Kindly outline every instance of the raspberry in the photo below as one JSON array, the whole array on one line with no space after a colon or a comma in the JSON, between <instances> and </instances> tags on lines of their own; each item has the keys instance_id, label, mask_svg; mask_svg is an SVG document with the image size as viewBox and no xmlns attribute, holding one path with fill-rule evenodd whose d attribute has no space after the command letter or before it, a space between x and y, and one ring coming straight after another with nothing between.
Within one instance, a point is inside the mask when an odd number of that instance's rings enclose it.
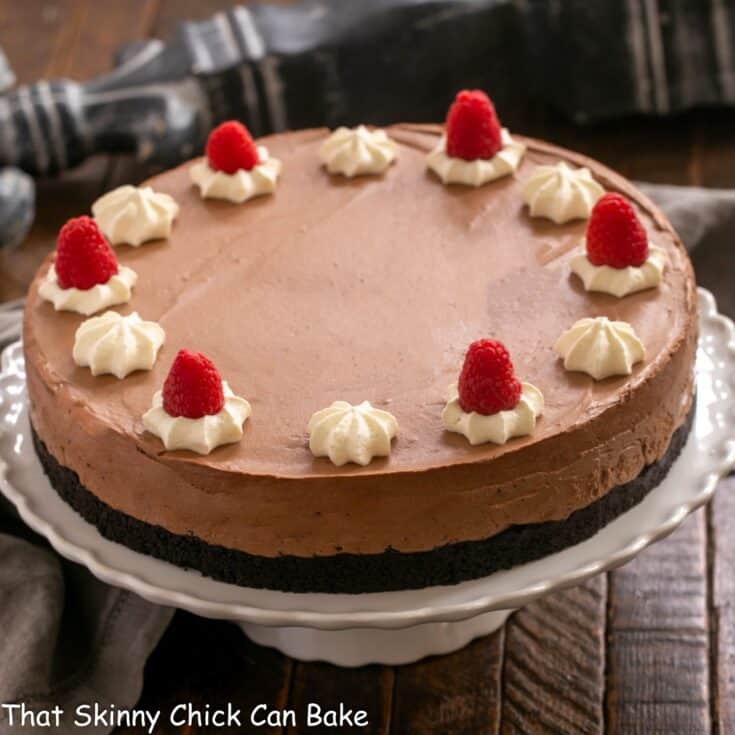
<instances>
[{"instance_id":1,"label":"raspberry","mask_svg":"<svg viewBox=\"0 0 735 735\"><path fill-rule=\"evenodd\" d=\"M617 193L607 193L597 201L592 210L586 232L586 243L587 257L592 264L598 266L606 265L615 268L624 268L628 266L641 266L648 258L648 237L632 206L625 197Z\"/></svg>"},{"instance_id":2,"label":"raspberry","mask_svg":"<svg viewBox=\"0 0 735 735\"><path fill-rule=\"evenodd\" d=\"M493 104L485 93L480 90L463 90L458 93L448 112L446 122L446 151L448 155L470 161L478 159L490 159L502 148L501 129Z\"/></svg>"},{"instance_id":3,"label":"raspberry","mask_svg":"<svg viewBox=\"0 0 735 735\"><path fill-rule=\"evenodd\" d=\"M234 119L221 124L210 133L206 146L206 154L210 168L230 174L234 174L238 169L251 170L259 163L259 157L256 146L250 133L244 125Z\"/></svg>"},{"instance_id":4,"label":"raspberry","mask_svg":"<svg viewBox=\"0 0 735 735\"><path fill-rule=\"evenodd\" d=\"M203 354L187 350L179 350L163 386L163 409L171 416L197 419L203 416L216 414L224 407L224 397L221 377L213 363Z\"/></svg>"},{"instance_id":5,"label":"raspberry","mask_svg":"<svg viewBox=\"0 0 735 735\"><path fill-rule=\"evenodd\" d=\"M464 412L474 412L484 415L491 415L500 411L513 409L519 402L522 390L521 383L515 375L513 366L507 348L498 340L482 339L472 343L468 348L458 382L459 403Z\"/></svg>"},{"instance_id":6,"label":"raspberry","mask_svg":"<svg viewBox=\"0 0 735 735\"><path fill-rule=\"evenodd\" d=\"M58 233L55 268L59 285L63 288L91 289L95 285L105 283L119 271L116 256L94 220L87 216L68 219Z\"/></svg>"}]
</instances>

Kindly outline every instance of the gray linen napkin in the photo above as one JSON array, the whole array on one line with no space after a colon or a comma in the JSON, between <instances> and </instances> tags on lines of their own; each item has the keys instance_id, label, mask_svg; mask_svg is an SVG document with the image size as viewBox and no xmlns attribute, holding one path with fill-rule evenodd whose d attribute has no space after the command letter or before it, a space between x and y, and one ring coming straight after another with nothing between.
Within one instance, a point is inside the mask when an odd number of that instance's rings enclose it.
<instances>
[{"instance_id":1,"label":"gray linen napkin","mask_svg":"<svg viewBox=\"0 0 735 735\"><path fill-rule=\"evenodd\" d=\"M0 503L0 702L23 702L32 708L48 710L59 704L68 714L79 704L113 705L124 709L133 707L141 694L144 664L171 619L172 611L149 604L132 594L110 587L95 579L87 570L59 558L48 545L29 531L6 506ZM643 185L643 189L665 209L693 255L699 283L713 290L723 311L735 316L735 291L731 274L735 271L735 191ZM0 310L0 343L17 337L20 317L16 305L7 305ZM0 732L46 732L7 727L7 718L0 714ZM69 719L55 732L65 735L79 732ZM85 728L84 733L103 735L110 727Z\"/></svg>"},{"instance_id":2,"label":"gray linen napkin","mask_svg":"<svg viewBox=\"0 0 735 735\"><path fill-rule=\"evenodd\" d=\"M112 729L104 725L79 728L72 723L77 706L98 704L108 711L111 704L122 709L132 708L141 696L145 663L166 629L174 613L172 609L154 605L129 592L111 587L96 579L87 569L59 557L45 541L25 526L8 501L0 495L0 704L22 704L35 712L49 711L58 705L64 712L60 727L51 730L62 735L83 732L93 735L104 735ZM0 345L4 346L19 337L22 302L11 302L0 307ZM36 733L49 732L33 725L17 726L21 712L13 710L14 724L10 725L10 711L4 707L0 712L0 733Z\"/></svg>"},{"instance_id":3,"label":"gray linen napkin","mask_svg":"<svg viewBox=\"0 0 735 735\"><path fill-rule=\"evenodd\" d=\"M689 251L694 265L698 284L710 290L715 295L720 312L735 318L735 190L641 184L640 188L662 207Z\"/></svg>"}]
</instances>

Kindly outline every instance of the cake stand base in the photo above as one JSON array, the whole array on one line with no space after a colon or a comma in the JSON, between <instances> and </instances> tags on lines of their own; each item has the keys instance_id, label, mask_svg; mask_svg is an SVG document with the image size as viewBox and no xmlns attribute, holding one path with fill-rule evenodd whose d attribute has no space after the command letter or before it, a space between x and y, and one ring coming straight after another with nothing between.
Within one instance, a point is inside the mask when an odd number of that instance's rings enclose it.
<instances>
[{"instance_id":1,"label":"cake stand base","mask_svg":"<svg viewBox=\"0 0 735 735\"><path fill-rule=\"evenodd\" d=\"M513 610L496 610L457 622L434 622L397 629L353 628L341 630L324 630L302 627L271 627L240 622L241 628L249 638L257 644L273 648L293 658L304 661L323 661L343 667L352 667L375 663L390 665L407 664L432 655L446 654L460 649L476 638L493 632L502 626Z\"/></svg>"}]
</instances>

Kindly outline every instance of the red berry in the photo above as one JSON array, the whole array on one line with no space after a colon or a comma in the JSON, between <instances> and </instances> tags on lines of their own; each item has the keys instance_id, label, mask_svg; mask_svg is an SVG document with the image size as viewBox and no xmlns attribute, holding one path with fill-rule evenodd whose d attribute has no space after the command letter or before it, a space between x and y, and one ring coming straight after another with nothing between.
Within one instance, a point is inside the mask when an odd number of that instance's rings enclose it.
<instances>
[{"instance_id":1,"label":"red berry","mask_svg":"<svg viewBox=\"0 0 735 735\"><path fill-rule=\"evenodd\" d=\"M482 339L472 343L468 348L458 382L459 403L464 412L474 412L484 415L491 415L500 411L513 409L520 401L522 386L515 374L508 350L499 340Z\"/></svg>"},{"instance_id":2,"label":"red berry","mask_svg":"<svg viewBox=\"0 0 735 735\"><path fill-rule=\"evenodd\" d=\"M234 174L238 169L251 170L259 163L259 157L256 146L248 129L241 123L235 120L230 120L221 124L210 133L206 146L206 154L210 168L230 174Z\"/></svg>"},{"instance_id":3,"label":"red berry","mask_svg":"<svg viewBox=\"0 0 735 735\"><path fill-rule=\"evenodd\" d=\"M607 193L597 201L592 210L586 233L586 243L587 257L592 264L598 266L606 265L616 268L624 268L628 266L641 266L648 258L648 237L632 206L626 198L617 193Z\"/></svg>"},{"instance_id":4,"label":"red berry","mask_svg":"<svg viewBox=\"0 0 735 735\"><path fill-rule=\"evenodd\" d=\"M502 148L501 127L493 104L485 93L480 90L463 90L458 93L448 112L446 122L446 151L449 156L467 160L490 159Z\"/></svg>"},{"instance_id":5,"label":"red berry","mask_svg":"<svg viewBox=\"0 0 735 735\"><path fill-rule=\"evenodd\" d=\"M163 386L163 409L171 416L197 419L203 416L216 414L224 407L224 395L221 377L213 363L203 354L187 350L179 350Z\"/></svg>"},{"instance_id":6,"label":"red berry","mask_svg":"<svg viewBox=\"0 0 735 735\"><path fill-rule=\"evenodd\" d=\"M91 289L95 285L105 283L119 271L115 254L94 220L86 215L68 220L60 230L58 235L55 268L59 285L63 288Z\"/></svg>"}]
</instances>

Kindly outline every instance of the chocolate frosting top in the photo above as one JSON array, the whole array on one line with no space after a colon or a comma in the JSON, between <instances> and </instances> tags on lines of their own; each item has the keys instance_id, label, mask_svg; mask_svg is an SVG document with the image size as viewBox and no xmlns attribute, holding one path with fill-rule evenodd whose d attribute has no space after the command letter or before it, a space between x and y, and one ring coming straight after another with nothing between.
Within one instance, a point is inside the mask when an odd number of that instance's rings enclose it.
<instances>
[{"instance_id":1,"label":"chocolate frosting top","mask_svg":"<svg viewBox=\"0 0 735 735\"><path fill-rule=\"evenodd\" d=\"M436 143L439 129L432 126L394 126L388 132L400 145L398 160L384 175L347 179L325 173L316 153L326 131L314 130L264 139L272 154L284 160L284 170L275 194L239 205L201 198L189 179L187 163L146 183L174 197L182 208L170 239L138 247L118 246L118 259L140 275L131 302L117 310L161 323L167 339L152 372L139 372L121 381L111 376L95 377L72 362L73 335L83 316L56 312L31 291L28 319L49 370L94 416L115 431L130 436L146 454L155 455L164 451L158 438L145 432L141 420L179 348L201 351L213 360L225 380L254 407L242 441L200 457L185 451L167 453L170 457L231 472L278 477L374 475L485 461L576 428L622 399L665 361L691 320L693 297L688 259L671 232L639 194L634 195L652 243L664 248L671 259L661 287L622 298L585 292L569 267L570 254L581 243L586 221L559 225L529 216L518 192L535 165L566 159L573 165L590 163L581 157L532 140L518 173L479 188L444 185L425 168L425 155ZM506 444L471 447L463 437L443 431L441 415L448 385L456 380L466 346L479 337L497 337L509 348L518 376L542 389L547 405L533 435ZM357 403L366 399L396 415L401 428L390 458L374 460L368 467L334 467L327 459L313 459L307 448L306 424L312 413L338 399ZM551 347L559 335L579 318L600 315L631 323L647 348L647 358L631 376L596 382L586 375L566 372ZM605 188L631 193L625 180L597 165L595 175Z\"/></svg>"}]
</instances>

